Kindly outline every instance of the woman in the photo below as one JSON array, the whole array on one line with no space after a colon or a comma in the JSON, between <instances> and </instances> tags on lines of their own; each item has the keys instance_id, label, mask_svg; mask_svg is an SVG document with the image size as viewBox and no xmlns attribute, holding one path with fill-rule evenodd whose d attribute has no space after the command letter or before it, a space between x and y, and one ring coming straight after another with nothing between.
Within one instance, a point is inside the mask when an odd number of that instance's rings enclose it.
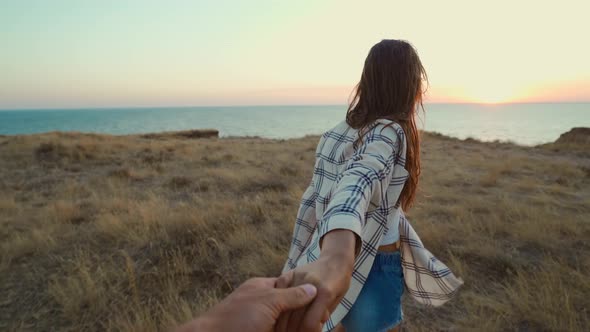
<instances>
[{"instance_id":1,"label":"woman","mask_svg":"<svg viewBox=\"0 0 590 332\"><path fill-rule=\"evenodd\" d=\"M397 40L384 40L372 47L365 62L362 75L344 121L322 135L316 150L316 161L311 184L304 193L295 224L292 244L284 271L293 274L278 279L276 286L281 288L310 282L318 287L318 295L310 307L281 316L276 326L276 331L330 331L396 331L402 319L401 297L404 290L404 280L400 250L400 229L415 235L405 220L402 210L408 210L414 202L420 174L420 140L416 122L416 112L422 101L426 73L414 48L408 42ZM433 291L407 285L412 294L421 301L437 305L430 300L438 297L439 285L435 282ZM407 254L423 259L429 255L418 239L406 243ZM455 280L441 292L450 297L461 282ZM415 268L410 271L419 274L425 269ZM430 277L439 278L435 271ZM441 264L437 268L447 268Z\"/></svg>"}]
</instances>

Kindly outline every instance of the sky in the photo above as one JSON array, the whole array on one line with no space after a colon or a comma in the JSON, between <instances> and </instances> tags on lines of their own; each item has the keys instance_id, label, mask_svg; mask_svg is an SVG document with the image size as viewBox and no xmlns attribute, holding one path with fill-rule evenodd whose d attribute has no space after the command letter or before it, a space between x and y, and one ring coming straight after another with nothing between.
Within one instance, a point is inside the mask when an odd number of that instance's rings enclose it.
<instances>
[{"instance_id":1,"label":"sky","mask_svg":"<svg viewBox=\"0 0 590 332\"><path fill-rule=\"evenodd\" d=\"M224 105L345 104L360 76L365 58L371 46L383 39L406 39L414 45L429 75L430 85L427 95L428 102L474 102L478 103L590 101L590 46L588 42L590 2L578 0L546 1L472 1L396 1L300 0L296 1L234 0L153 1L149 0L0 0L0 108L35 108Z\"/></svg>"}]
</instances>

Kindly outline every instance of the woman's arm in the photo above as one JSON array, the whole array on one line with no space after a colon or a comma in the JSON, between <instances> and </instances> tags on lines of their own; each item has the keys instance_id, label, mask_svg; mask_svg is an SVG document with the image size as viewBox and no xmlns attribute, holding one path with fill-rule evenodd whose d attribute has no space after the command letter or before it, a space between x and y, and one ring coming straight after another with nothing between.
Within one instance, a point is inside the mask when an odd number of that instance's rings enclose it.
<instances>
[{"instance_id":1,"label":"woman's arm","mask_svg":"<svg viewBox=\"0 0 590 332\"><path fill-rule=\"evenodd\" d=\"M398 145L397 131L393 128L378 125L366 134L364 143L349 161L344 171L337 180L336 186L331 199L324 213L323 218L319 221L320 245L323 251L327 234L336 229L347 229L356 235L355 255L360 252L361 238L361 230L365 222L365 216L371 206L376 207L380 206L385 197L386 191L391 179L397 155Z\"/></svg>"}]
</instances>

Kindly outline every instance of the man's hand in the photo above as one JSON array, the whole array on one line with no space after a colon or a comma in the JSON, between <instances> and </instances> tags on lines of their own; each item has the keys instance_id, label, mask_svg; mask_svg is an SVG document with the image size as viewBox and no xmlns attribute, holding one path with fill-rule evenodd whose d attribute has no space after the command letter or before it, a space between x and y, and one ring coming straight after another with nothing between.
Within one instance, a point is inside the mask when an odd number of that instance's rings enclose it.
<instances>
[{"instance_id":1,"label":"man's hand","mask_svg":"<svg viewBox=\"0 0 590 332\"><path fill-rule=\"evenodd\" d=\"M302 307L310 303L318 292L313 285L305 284L296 287L284 289L275 289L276 278L254 278L245 282L225 299L200 317L178 328L175 332L188 332L231 331L247 332L272 331L280 314L286 311Z\"/></svg>"},{"instance_id":2,"label":"man's hand","mask_svg":"<svg viewBox=\"0 0 590 332\"><path fill-rule=\"evenodd\" d=\"M296 332L300 331L311 332L319 332L348 290L353 270L355 246L356 237L352 232L345 230L335 230L325 235L320 257L317 261L299 267L282 275L277 281L277 288L282 288L309 283L316 286L318 293L313 303L304 308L282 314L275 327L276 332Z\"/></svg>"}]
</instances>

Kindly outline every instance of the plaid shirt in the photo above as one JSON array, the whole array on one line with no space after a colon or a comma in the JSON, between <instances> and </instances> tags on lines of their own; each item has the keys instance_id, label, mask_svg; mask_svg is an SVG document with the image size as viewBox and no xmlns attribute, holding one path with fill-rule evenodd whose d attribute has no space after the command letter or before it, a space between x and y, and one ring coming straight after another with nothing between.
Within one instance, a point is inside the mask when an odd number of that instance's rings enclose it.
<instances>
[{"instance_id":1,"label":"plaid shirt","mask_svg":"<svg viewBox=\"0 0 590 332\"><path fill-rule=\"evenodd\" d=\"M389 219L394 218L399 207L398 199L409 174L405 168L406 144L405 135L400 125L390 120L378 119L366 131L361 144L354 143L359 133L343 121L322 135L316 150L316 160L312 179L302 198L294 227L292 243L283 272L317 260L320 255L319 240L327 233L335 229L349 229L363 241L356 256L349 290L324 326L324 332L333 329L348 312L358 296L367 278ZM404 215L399 213L399 223L402 264L406 286L410 294L421 303L429 305L440 305L450 299L456 292L462 281L454 276L450 270L425 249Z\"/></svg>"}]
</instances>

